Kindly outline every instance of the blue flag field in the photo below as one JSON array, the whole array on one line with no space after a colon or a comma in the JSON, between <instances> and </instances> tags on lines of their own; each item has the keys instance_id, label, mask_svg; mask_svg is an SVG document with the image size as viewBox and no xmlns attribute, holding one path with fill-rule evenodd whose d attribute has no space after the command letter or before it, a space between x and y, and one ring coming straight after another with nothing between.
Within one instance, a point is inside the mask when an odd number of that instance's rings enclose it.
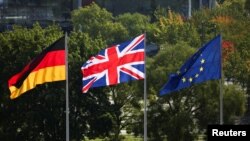
<instances>
[{"instance_id":1,"label":"blue flag field","mask_svg":"<svg viewBox=\"0 0 250 141\"><path fill-rule=\"evenodd\" d=\"M207 43L202 47L186 61L177 73L173 73L169 75L168 81L163 87L160 91L160 96L162 96L179 90L185 88L189 87L194 84L200 83L205 81L219 79L221 78L221 35L219 35Z\"/></svg>"}]
</instances>

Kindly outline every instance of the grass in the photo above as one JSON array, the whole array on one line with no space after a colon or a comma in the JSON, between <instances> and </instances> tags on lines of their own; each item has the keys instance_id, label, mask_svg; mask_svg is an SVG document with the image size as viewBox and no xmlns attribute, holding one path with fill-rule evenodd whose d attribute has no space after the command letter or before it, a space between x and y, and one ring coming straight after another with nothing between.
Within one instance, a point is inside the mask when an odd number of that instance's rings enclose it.
<instances>
[{"instance_id":1,"label":"grass","mask_svg":"<svg viewBox=\"0 0 250 141\"><path fill-rule=\"evenodd\" d=\"M132 135L126 135L124 140L122 141L143 141L143 138L141 137L136 137ZM194 141L204 141L204 136L206 135L199 135L198 139ZM103 141L106 139L102 139L96 138L98 139L88 140L88 139L85 141Z\"/></svg>"},{"instance_id":2,"label":"grass","mask_svg":"<svg viewBox=\"0 0 250 141\"><path fill-rule=\"evenodd\" d=\"M139 137L137 137L130 135L125 135L127 136L123 136L125 137L124 141L143 141L143 138ZM87 141L105 141L105 139L95 138L97 139L91 139L93 140L90 139L85 140Z\"/></svg>"}]
</instances>

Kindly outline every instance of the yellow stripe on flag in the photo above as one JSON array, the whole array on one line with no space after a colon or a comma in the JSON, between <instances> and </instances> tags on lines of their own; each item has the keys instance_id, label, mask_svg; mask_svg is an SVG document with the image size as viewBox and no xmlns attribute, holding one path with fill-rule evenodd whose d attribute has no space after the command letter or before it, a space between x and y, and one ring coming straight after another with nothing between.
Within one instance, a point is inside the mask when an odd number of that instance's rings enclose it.
<instances>
[{"instance_id":1,"label":"yellow stripe on flag","mask_svg":"<svg viewBox=\"0 0 250 141\"><path fill-rule=\"evenodd\" d=\"M50 82L57 81L65 80L66 79L65 74L65 65L59 65L61 66L56 66L39 69L38 71L31 72L28 76L23 82L23 83L20 88L18 88L14 86L10 86L9 88L11 92L11 94L10 98L13 99L14 99L21 95L29 90L33 89L37 85L42 84L46 82Z\"/></svg>"}]
</instances>

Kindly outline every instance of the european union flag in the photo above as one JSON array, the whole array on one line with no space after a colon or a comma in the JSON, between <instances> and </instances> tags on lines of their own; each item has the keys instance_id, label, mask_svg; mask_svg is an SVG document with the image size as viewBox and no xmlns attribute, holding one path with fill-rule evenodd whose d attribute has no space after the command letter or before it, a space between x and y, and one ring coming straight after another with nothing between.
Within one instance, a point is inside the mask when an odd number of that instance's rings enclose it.
<instances>
[{"instance_id":1,"label":"european union flag","mask_svg":"<svg viewBox=\"0 0 250 141\"><path fill-rule=\"evenodd\" d=\"M160 91L160 96L185 88L189 87L194 84L203 82L209 80L220 79L221 77L221 35L218 35L198 50L192 57L187 60L177 73L173 73L169 75L169 79L168 81L163 87Z\"/></svg>"}]
</instances>

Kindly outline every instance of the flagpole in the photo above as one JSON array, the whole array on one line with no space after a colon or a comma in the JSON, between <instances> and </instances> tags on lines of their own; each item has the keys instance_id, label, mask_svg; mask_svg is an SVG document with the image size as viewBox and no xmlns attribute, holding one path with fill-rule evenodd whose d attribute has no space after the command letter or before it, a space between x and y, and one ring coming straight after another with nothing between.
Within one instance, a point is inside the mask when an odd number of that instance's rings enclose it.
<instances>
[{"instance_id":1,"label":"flagpole","mask_svg":"<svg viewBox=\"0 0 250 141\"><path fill-rule=\"evenodd\" d=\"M68 87L69 89L68 84L68 53L67 38L67 31L65 34L65 68L66 72L65 70L66 74L65 76L66 78L66 141L69 141L69 98L68 94L69 90Z\"/></svg>"},{"instance_id":2,"label":"flagpole","mask_svg":"<svg viewBox=\"0 0 250 141\"><path fill-rule=\"evenodd\" d=\"M223 123L223 81L224 83L223 79L224 81L223 74L223 66L222 51L222 35L220 38L221 55L221 72L220 87L220 125L224 124Z\"/></svg>"},{"instance_id":3,"label":"flagpole","mask_svg":"<svg viewBox=\"0 0 250 141\"><path fill-rule=\"evenodd\" d=\"M188 0L188 19L192 18L191 17L192 5L192 4L191 0Z\"/></svg>"},{"instance_id":4,"label":"flagpole","mask_svg":"<svg viewBox=\"0 0 250 141\"><path fill-rule=\"evenodd\" d=\"M146 81L147 83L146 79L147 81L146 76L146 33L144 33L144 76L145 74L144 83L144 141L147 141L147 85Z\"/></svg>"},{"instance_id":5,"label":"flagpole","mask_svg":"<svg viewBox=\"0 0 250 141\"><path fill-rule=\"evenodd\" d=\"M221 77L220 84L220 125L223 125L223 87L222 84L223 86L223 81Z\"/></svg>"}]
</instances>

